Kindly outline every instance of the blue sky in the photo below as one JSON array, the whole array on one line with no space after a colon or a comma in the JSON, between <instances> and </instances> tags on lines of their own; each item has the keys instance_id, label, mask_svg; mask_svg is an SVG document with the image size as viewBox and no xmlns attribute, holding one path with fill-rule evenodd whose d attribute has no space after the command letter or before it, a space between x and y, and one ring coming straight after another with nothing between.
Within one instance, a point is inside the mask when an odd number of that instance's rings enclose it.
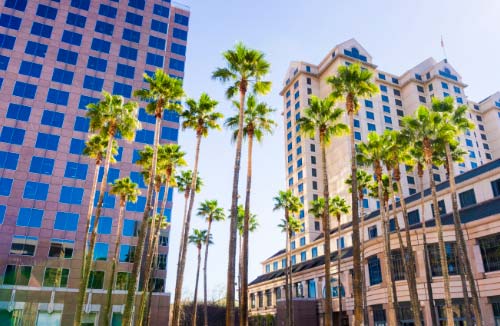
<instances>
[{"instance_id":1,"label":"blue sky","mask_svg":"<svg viewBox=\"0 0 500 326\"><path fill-rule=\"evenodd\" d=\"M284 246L284 236L276 227L283 214L273 211L273 198L279 190L285 188L285 162L281 111L282 101L279 92L290 61L300 60L318 64L335 45L351 38L356 38L372 56L375 64L381 69L391 73L401 74L430 56L438 60L444 58L439 39L443 36L449 61L469 86L465 90L469 99L479 101L500 89L500 59L500 2L493 0L418 0L404 1L398 0L366 1L312 0L255 0L251 1L231 0L184 0L191 10L191 16L185 75L185 90L189 97L197 98L204 91L220 102L218 109L228 117L237 112L224 97L225 86L210 78L212 70L223 64L221 53L239 41L264 52L271 65L271 72L268 79L274 83L271 93L261 99L277 109L275 118L279 126L272 136L267 136L262 144L254 147L254 170L252 200L252 211L258 215L260 227L251 237L249 268L249 280L261 274L260 262ZM235 151L228 131L214 132L202 140L199 170L205 184L194 206L206 199L217 199L222 207L229 209L231 201L232 171ZM229 221L213 226L214 245L209 250L209 299L221 297L225 294L229 229ZM167 279L167 290L173 293L184 197L175 193ZM189 295L193 293L196 264L196 250L192 245L189 249L184 286L184 292ZM180 133L179 142L188 154L188 163L193 163L194 135L190 130ZM244 154L240 186L242 197L245 184L246 156ZM193 214L192 227L207 228L202 219Z\"/></svg>"}]
</instances>

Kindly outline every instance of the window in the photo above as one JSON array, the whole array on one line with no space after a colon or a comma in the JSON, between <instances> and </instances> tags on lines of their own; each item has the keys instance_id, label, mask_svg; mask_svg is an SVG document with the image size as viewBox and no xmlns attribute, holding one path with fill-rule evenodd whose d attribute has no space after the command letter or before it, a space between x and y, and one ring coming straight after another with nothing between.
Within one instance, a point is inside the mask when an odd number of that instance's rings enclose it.
<instances>
[{"instance_id":1,"label":"window","mask_svg":"<svg viewBox=\"0 0 500 326\"><path fill-rule=\"evenodd\" d=\"M268 264L266 264L265 268L265 272L268 273L270 272L270 265Z\"/></svg>"},{"instance_id":2,"label":"window","mask_svg":"<svg viewBox=\"0 0 500 326\"><path fill-rule=\"evenodd\" d=\"M115 290L127 290L128 288L128 283L130 275L130 273L126 272L118 272L117 274L115 286Z\"/></svg>"},{"instance_id":3,"label":"window","mask_svg":"<svg viewBox=\"0 0 500 326\"><path fill-rule=\"evenodd\" d=\"M129 0L128 5L129 6L137 9L144 10L145 6L145 0Z\"/></svg>"},{"instance_id":4,"label":"window","mask_svg":"<svg viewBox=\"0 0 500 326\"><path fill-rule=\"evenodd\" d=\"M172 43L171 46L171 52L182 56L185 56L186 52L186 46L180 44L174 43Z\"/></svg>"},{"instance_id":5,"label":"window","mask_svg":"<svg viewBox=\"0 0 500 326\"><path fill-rule=\"evenodd\" d=\"M127 12L125 20L128 23L138 26L142 26L143 18L143 16L135 14L131 12Z\"/></svg>"},{"instance_id":6,"label":"window","mask_svg":"<svg viewBox=\"0 0 500 326\"><path fill-rule=\"evenodd\" d=\"M168 24L164 23L154 19L152 19L151 22L151 30L165 34L167 33L168 28Z\"/></svg>"},{"instance_id":7,"label":"window","mask_svg":"<svg viewBox=\"0 0 500 326\"><path fill-rule=\"evenodd\" d=\"M115 82L113 85L113 94L118 95L122 95L123 97L130 98L132 93L132 87L129 85L121 83Z\"/></svg>"},{"instance_id":8,"label":"window","mask_svg":"<svg viewBox=\"0 0 500 326\"><path fill-rule=\"evenodd\" d=\"M53 29L53 27L51 26L36 22L33 22L32 27L30 32L33 36L34 35L46 38L51 38L51 34Z\"/></svg>"},{"instance_id":9,"label":"window","mask_svg":"<svg viewBox=\"0 0 500 326\"><path fill-rule=\"evenodd\" d=\"M69 12L67 17L66 24L72 25L77 27L84 28L86 23L86 18L87 17L83 16Z\"/></svg>"},{"instance_id":10,"label":"window","mask_svg":"<svg viewBox=\"0 0 500 326\"><path fill-rule=\"evenodd\" d=\"M376 238L378 236L377 231L377 226L375 225L368 227L368 238L371 239Z\"/></svg>"},{"instance_id":11,"label":"window","mask_svg":"<svg viewBox=\"0 0 500 326\"><path fill-rule=\"evenodd\" d=\"M313 247L311 250L311 257L314 258L318 256L318 251L317 247Z\"/></svg>"},{"instance_id":12,"label":"window","mask_svg":"<svg viewBox=\"0 0 500 326\"><path fill-rule=\"evenodd\" d=\"M63 268L51 268L47 267L45 271L43 282L43 286L46 287L63 287L63 288L67 287L69 273L69 269Z\"/></svg>"},{"instance_id":13,"label":"window","mask_svg":"<svg viewBox=\"0 0 500 326\"><path fill-rule=\"evenodd\" d=\"M95 30L95 32L101 33L107 35L112 35L114 30L114 25L101 21L96 21Z\"/></svg>"},{"instance_id":14,"label":"window","mask_svg":"<svg viewBox=\"0 0 500 326\"><path fill-rule=\"evenodd\" d=\"M154 14L167 18L169 17L169 11L170 11L168 7L163 6L156 4L155 4L153 8L153 14Z\"/></svg>"},{"instance_id":15,"label":"window","mask_svg":"<svg viewBox=\"0 0 500 326\"><path fill-rule=\"evenodd\" d=\"M22 145L24 140L25 130L17 128L7 127L9 126L4 126L0 135L0 141L17 145Z\"/></svg>"},{"instance_id":16,"label":"window","mask_svg":"<svg viewBox=\"0 0 500 326\"><path fill-rule=\"evenodd\" d=\"M461 208L467 207L476 204L476 200L475 196L474 189L470 189L461 193L459 193L459 197Z\"/></svg>"},{"instance_id":17,"label":"window","mask_svg":"<svg viewBox=\"0 0 500 326\"><path fill-rule=\"evenodd\" d=\"M18 81L17 80L14 86L13 95L21 97L30 99L34 99L36 95L37 87L36 85L31 84Z\"/></svg>"},{"instance_id":18,"label":"window","mask_svg":"<svg viewBox=\"0 0 500 326\"><path fill-rule=\"evenodd\" d=\"M27 3L28 0L6 0L4 4L5 7L14 9L20 11L24 11L26 7Z\"/></svg>"},{"instance_id":19,"label":"window","mask_svg":"<svg viewBox=\"0 0 500 326\"><path fill-rule=\"evenodd\" d=\"M64 177L68 178L72 178L76 179L85 180L87 175L88 165L75 162L67 162Z\"/></svg>"},{"instance_id":20,"label":"window","mask_svg":"<svg viewBox=\"0 0 500 326\"><path fill-rule=\"evenodd\" d=\"M101 91L103 87L104 81L104 79L90 76L86 75L84 78L83 87L84 88L91 90L97 91Z\"/></svg>"},{"instance_id":21,"label":"window","mask_svg":"<svg viewBox=\"0 0 500 326\"><path fill-rule=\"evenodd\" d=\"M119 56L126 59L133 60L137 60L137 49L122 45L121 45L119 53Z\"/></svg>"},{"instance_id":22,"label":"window","mask_svg":"<svg viewBox=\"0 0 500 326\"><path fill-rule=\"evenodd\" d=\"M16 170L19 158L19 154L10 152L2 151L0 151L0 168L11 170Z\"/></svg>"},{"instance_id":23,"label":"window","mask_svg":"<svg viewBox=\"0 0 500 326\"><path fill-rule=\"evenodd\" d=\"M372 308L374 324L374 326L386 326L387 324L385 310L384 310L382 305L373 305Z\"/></svg>"},{"instance_id":24,"label":"window","mask_svg":"<svg viewBox=\"0 0 500 326\"><path fill-rule=\"evenodd\" d=\"M421 222L420 221L419 210L418 209L408 212L408 221L409 225L417 224Z\"/></svg>"},{"instance_id":25,"label":"window","mask_svg":"<svg viewBox=\"0 0 500 326\"><path fill-rule=\"evenodd\" d=\"M73 65L76 65L78 57L78 53L71 51L63 49L59 49L57 57L57 61Z\"/></svg>"},{"instance_id":26,"label":"window","mask_svg":"<svg viewBox=\"0 0 500 326\"><path fill-rule=\"evenodd\" d=\"M316 164L316 157L315 156L311 156L311 164Z\"/></svg>"},{"instance_id":27,"label":"window","mask_svg":"<svg viewBox=\"0 0 500 326\"><path fill-rule=\"evenodd\" d=\"M110 193L106 192L105 192L103 200L102 208L114 208L115 202L115 197L108 194ZM94 207L97 207L98 203L98 200L100 195L100 191L96 191L94 199ZM112 182L110 181L109 181L109 177L107 182Z\"/></svg>"},{"instance_id":28,"label":"window","mask_svg":"<svg viewBox=\"0 0 500 326\"><path fill-rule=\"evenodd\" d=\"M395 104L398 106L402 106L402 101L398 99L395 99Z\"/></svg>"},{"instance_id":29,"label":"window","mask_svg":"<svg viewBox=\"0 0 500 326\"><path fill-rule=\"evenodd\" d=\"M165 254L160 254L159 253L158 258L156 265L156 268L159 270L166 270L167 259L167 255Z\"/></svg>"},{"instance_id":30,"label":"window","mask_svg":"<svg viewBox=\"0 0 500 326\"><path fill-rule=\"evenodd\" d=\"M53 135L39 132L37 138L36 142L34 147L49 150L57 151L59 139L59 135Z\"/></svg>"},{"instance_id":31,"label":"window","mask_svg":"<svg viewBox=\"0 0 500 326\"><path fill-rule=\"evenodd\" d=\"M7 70L8 65L10 60L10 57L5 56L1 55L0 56L0 70Z\"/></svg>"},{"instance_id":32,"label":"window","mask_svg":"<svg viewBox=\"0 0 500 326\"><path fill-rule=\"evenodd\" d=\"M63 239L52 238L50 244L49 252L48 257L59 258L71 259L73 256L74 247L75 243L73 240L69 240Z\"/></svg>"},{"instance_id":33,"label":"window","mask_svg":"<svg viewBox=\"0 0 500 326\"><path fill-rule=\"evenodd\" d=\"M24 191L23 198L27 199L42 200L46 200L48 192L49 186L49 184L30 181L27 181L25 187Z\"/></svg>"},{"instance_id":34,"label":"window","mask_svg":"<svg viewBox=\"0 0 500 326\"><path fill-rule=\"evenodd\" d=\"M11 255L34 256L38 242L38 238L30 236L14 235L12 241L10 252Z\"/></svg>"},{"instance_id":35,"label":"window","mask_svg":"<svg viewBox=\"0 0 500 326\"><path fill-rule=\"evenodd\" d=\"M135 141L140 143L151 144L153 143L154 133L153 131L142 129L143 130L138 130L136 133Z\"/></svg>"},{"instance_id":36,"label":"window","mask_svg":"<svg viewBox=\"0 0 500 326\"><path fill-rule=\"evenodd\" d=\"M120 245L119 262L124 263L133 263L134 261L135 249L136 247L135 246L127 245Z\"/></svg>"},{"instance_id":37,"label":"window","mask_svg":"<svg viewBox=\"0 0 500 326\"><path fill-rule=\"evenodd\" d=\"M368 264L369 274L370 286L374 285L379 284L382 282L382 277L381 270L380 261L377 256L373 256L368 258Z\"/></svg>"},{"instance_id":38,"label":"window","mask_svg":"<svg viewBox=\"0 0 500 326\"><path fill-rule=\"evenodd\" d=\"M58 212L57 211L56 216L54 223L54 229L69 231L75 232L77 229L79 217L79 214L66 212ZM63 195L61 192L61 196Z\"/></svg>"},{"instance_id":39,"label":"window","mask_svg":"<svg viewBox=\"0 0 500 326\"><path fill-rule=\"evenodd\" d=\"M421 93L424 93L424 88L422 86L418 85L417 86L417 91Z\"/></svg>"},{"instance_id":40,"label":"window","mask_svg":"<svg viewBox=\"0 0 500 326\"><path fill-rule=\"evenodd\" d=\"M381 97L382 101L388 103L389 101L389 99L387 95L381 95Z\"/></svg>"},{"instance_id":41,"label":"window","mask_svg":"<svg viewBox=\"0 0 500 326\"><path fill-rule=\"evenodd\" d=\"M500 179L498 179L491 182L491 184L494 198L500 196Z\"/></svg>"},{"instance_id":42,"label":"window","mask_svg":"<svg viewBox=\"0 0 500 326\"><path fill-rule=\"evenodd\" d=\"M365 100L365 106L368 108L373 108L373 102L369 100Z\"/></svg>"},{"instance_id":43,"label":"window","mask_svg":"<svg viewBox=\"0 0 500 326\"><path fill-rule=\"evenodd\" d=\"M116 18L117 13L117 9L113 7L103 4L101 4L99 8L99 15L100 15L111 18Z\"/></svg>"},{"instance_id":44,"label":"window","mask_svg":"<svg viewBox=\"0 0 500 326\"><path fill-rule=\"evenodd\" d=\"M184 71L184 65L185 65L184 61L179 60L172 58L170 58L169 64L169 68L174 70L181 71L181 72ZM159 64L159 60L156 60L157 64L156 65L160 67L161 67ZM163 61L163 57L161 57L161 61Z\"/></svg>"},{"instance_id":45,"label":"window","mask_svg":"<svg viewBox=\"0 0 500 326\"><path fill-rule=\"evenodd\" d=\"M42 115L41 124L59 128L61 128L63 124L64 120L64 114L62 113L46 110L44 110Z\"/></svg>"},{"instance_id":46,"label":"window","mask_svg":"<svg viewBox=\"0 0 500 326\"><path fill-rule=\"evenodd\" d=\"M66 106L68 102L69 94L69 92L67 92L50 88L49 89L46 100L49 103L53 103L53 104Z\"/></svg>"},{"instance_id":47,"label":"window","mask_svg":"<svg viewBox=\"0 0 500 326\"><path fill-rule=\"evenodd\" d=\"M0 34L0 48L3 48L12 50L14 47L14 46L16 39L15 37L4 34Z\"/></svg>"},{"instance_id":48,"label":"window","mask_svg":"<svg viewBox=\"0 0 500 326\"><path fill-rule=\"evenodd\" d=\"M446 208L444 200L439 200L438 203L438 207L440 215L440 216L444 216L442 215L446 214ZM432 205L431 203L431 211L434 218L435 218L434 207L433 203Z\"/></svg>"},{"instance_id":49,"label":"window","mask_svg":"<svg viewBox=\"0 0 500 326\"><path fill-rule=\"evenodd\" d=\"M448 89L448 84L444 82L441 82L441 85L443 89Z\"/></svg>"},{"instance_id":50,"label":"window","mask_svg":"<svg viewBox=\"0 0 500 326\"><path fill-rule=\"evenodd\" d=\"M32 266L23 266L11 265L7 265L4 276L3 285L23 285L25 286L29 284L30 276L31 276Z\"/></svg>"},{"instance_id":51,"label":"window","mask_svg":"<svg viewBox=\"0 0 500 326\"><path fill-rule=\"evenodd\" d=\"M125 40L132 42L139 43L140 41L140 33L136 31L126 28L124 28L122 38Z\"/></svg>"},{"instance_id":52,"label":"window","mask_svg":"<svg viewBox=\"0 0 500 326\"><path fill-rule=\"evenodd\" d=\"M376 131L376 127L375 124L369 123L367 123L368 132L369 131Z\"/></svg>"},{"instance_id":53,"label":"window","mask_svg":"<svg viewBox=\"0 0 500 326\"><path fill-rule=\"evenodd\" d=\"M391 262L394 280L396 281L405 279L405 271L403 263L400 249L396 249L391 251Z\"/></svg>"},{"instance_id":54,"label":"window","mask_svg":"<svg viewBox=\"0 0 500 326\"><path fill-rule=\"evenodd\" d=\"M59 202L61 203L72 204L80 205L82 201L84 189L76 187L62 186L60 196Z\"/></svg>"},{"instance_id":55,"label":"window","mask_svg":"<svg viewBox=\"0 0 500 326\"><path fill-rule=\"evenodd\" d=\"M374 120L374 113L369 111L366 111L366 118L372 120Z\"/></svg>"},{"instance_id":56,"label":"window","mask_svg":"<svg viewBox=\"0 0 500 326\"><path fill-rule=\"evenodd\" d=\"M79 46L81 45L82 38L82 34L77 33L66 30L63 33L62 37L62 41L69 44Z\"/></svg>"},{"instance_id":57,"label":"window","mask_svg":"<svg viewBox=\"0 0 500 326\"><path fill-rule=\"evenodd\" d=\"M143 212L146 202L146 198L142 196L138 196L137 202L135 203L128 202L126 206L126 210L128 211L139 212Z\"/></svg>"},{"instance_id":58,"label":"window","mask_svg":"<svg viewBox=\"0 0 500 326\"><path fill-rule=\"evenodd\" d=\"M96 261L96 260L105 261L107 260L108 250L108 243L96 242L95 245L93 260Z\"/></svg>"},{"instance_id":59,"label":"window","mask_svg":"<svg viewBox=\"0 0 500 326\"><path fill-rule=\"evenodd\" d=\"M31 62L26 61L22 61L20 66L19 73L25 75L39 78L41 74L42 69L42 65Z\"/></svg>"},{"instance_id":60,"label":"window","mask_svg":"<svg viewBox=\"0 0 500 326\"><path fill-rule=\"evenodd\" d=\"M431 273L433 277L438 276L442 276L441 262L439 250L439 245L436 243L432 243L427 246L428 253L430 264L431 269ZM450 275L458 275L458 267L459 269L456 242L446 242L445 245L446 257L448 265L448 271Z\"/></svg>"},{"instance_id":61,"label":"window","mask_svg":"<svg viewBox=\"0 0 500 326\"><path fill-rule=\"evenodd\" d=\"M88 11L89 9L90 4L90 0L71 0L71 6L76 8L86 10Z\"/></svg>"},{"instance_id":62,"label":"window","mask_svg":"<svg viewBox=\"0 0 500 326\"><path fill-rule=\"evenodd\" d=\"M344 237L341 237L340 240L340 249L344 249L345 247L345 242ZM339 240L337 237L336 241L336 245L338 249L339 247Z\"/></svg>"},{"instance_id":63,"label":"window","mask_svg":"<svg viewBox=\"0 0 500 326\"><path fill-rule=\"evenodd\" d=\"M106 41L101 39L95 38L93 38L91 46L91 49L99 52L108 53L110 52L111 42Z\"/></svg>"},{"instance_id":64,"label":"window","mask_svg":"<svg viewBox=\"0 0 500 326\"><path fill-rule=\"evenodd\" d=\"M422 103L426 103L426 98L423 96L419 96L419 101Z\"/></svg>"},{"instance_id":65,"label":"window","mask_svg":"<svg viewBox=\"0 0 500 326\"><path fill-rule=\"evenodd\" d=\"M485 272L488 272L500 270L500 234L491 235L480 239L478 241L481 253L484 268Z\"/></svg>"},{"instance_id":66,"label":"window","mask_svg":"<svg viewBox=\"0 0 500 326\"><path fill-rule=\"evenodd\" d=\"M89 280L87 286L87 288L96 289L102 289L104 284L104 271L90 271Z\"/></svg>"},{"instance_id":67,"label":"window","mask_svg":"<svg viewBox=\"0 0 500 326\"><path fill-rule=\"evenodd\" d=\"M44 211L39 209L29 208L20 208L16 225L18 226L31 227L41 227Z\"/></svg>"},{"instance_id":68,"label":"window","mask_svg":"<svg viewBox=\"0 0 500 326\"><path fill-rule=\"evenodd\" d=\"M173 30L173 37L179 39L186 41L187 39L187 31L181 29L175 28Z\"/></svg>"},{"instance_id":69,"label":"window","mask_svg":"<svg viewBox=\"0 0 500 326\"><path fill-rule=\"evenodd\" d=\"M89 128L90 120L89 118L85 118L83 117L77 116L75 120L74 129L75 131L88 132Z\"/></svg>"},{"instance_id":70,"label":"window","mask_svg":"<svg viewBox=\"0 0 500 326\"><path fill-rule=\"evenodd\" d=\"M45 174L46 175L51 175L52 173L55 161L54 159L46 158L42 157L34 156L31 161L31 163L29 171L33 173Z\"/></svg>"}]
</instances>

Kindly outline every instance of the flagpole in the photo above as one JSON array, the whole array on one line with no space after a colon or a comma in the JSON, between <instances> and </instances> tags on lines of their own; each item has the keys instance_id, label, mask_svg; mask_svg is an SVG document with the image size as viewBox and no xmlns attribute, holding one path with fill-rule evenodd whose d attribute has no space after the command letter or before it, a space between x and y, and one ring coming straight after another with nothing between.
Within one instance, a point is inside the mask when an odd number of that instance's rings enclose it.
<instances>
[{"instance_id":1,"label":"flagpole","mask_svg":"<svg viewBox=\"0 0 500 326\"><path fill-rule=\"evenodd\" d=\"M443 51L444 57L445 62L447 62L447 55L443 39L443 37L441 34L441 46Z\"/></svg>"}]
</instances>

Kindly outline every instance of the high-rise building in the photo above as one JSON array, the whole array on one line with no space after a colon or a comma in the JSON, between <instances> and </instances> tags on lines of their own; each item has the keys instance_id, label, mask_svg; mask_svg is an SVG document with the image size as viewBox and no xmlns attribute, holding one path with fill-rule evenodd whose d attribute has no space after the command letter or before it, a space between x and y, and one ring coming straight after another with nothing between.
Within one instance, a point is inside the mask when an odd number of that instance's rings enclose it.
<instances>
[{"instance_id":1,"label":"high-rise building","mask_svg":"<svg viewBox=\"0 0 500 326\"><path fill-rule=\"evenodd\" d=\"M8 319L23 320L23 325L72 324L81 273L83 243L88 205L94 170L94 162L81 154L88 136L89 120L85 117L87 104L99 101L103 90L122 96L127 100L134 100L132 90L147 87L142 74L151 74L157 69L162 69L172 76L183 79L190 12L187 7L160 0L97 1L93 0L49 1L3 0L0 9L0 231L0 325L9 324ZM145 204L146 188L135 162L140 149L153 142L154 117L145 113L145 103L139 102L138 116L143 128L137 131L133 143L118 139L117 163L110 167L108 183L128 175L143 191L136 203L128 203L126 207L113 302L114 321L119 322L125 298L127 279L131 270L139 225ZM100 222L89 289L91 293L84 318L87 324L102 324L103 316L99 312L105 301L106 284L110 276L109 262L113 253L119 200L106 192ZM169 294L165 293L165 284L168 247L168 230L161 235L158 264L153 274L155 287L152 304L153 325L165 324L168 319ZM179 119L177 113L166 111L162 123L161 142L177 142ZM166 215L170 220L172 204L170 190Z\"/></svg>"},{"instance_id":2,"label":"high-rise building","mask_svg":"<svg viewBox=\"0 0 500 326\"><path fill-rule=\"evenodd\" d=\"M351 39L334 47L318 65L305 62L292 62L286 75L281 93L284 100L283 110L286 168L288 187L305 204L298 217L302 222L302 230L293 235L291 246L291 257L294 273L294 296L300 309L299 323L310 323L309 316L315 315L321 320L323 311L321 299L324 295L324 255L321 222L308 212L311 201L322 196L322 169L318 139L311 139L300 134L297 122L313 95L323 99L330 94L331 88L325 79L335 74L340 66L357 63L374 74L373 81L381 91L375 97L359 100L360 109L354 119L354 136L356 142L365 141L370 131L381 133L387 129L400 129L402 117L413 114L419 105L429 106L433 97L442 98L451 96L457 105L468 105L468 117L477 126L460 137L460 145L466 152L463 163L455 164L457 187L469 254L480 289L483 313L492 325L494 317L500 319L500 300L494 299L500 292L489 287L500 267L490 262L499 258L498 252L494 253L500 232L500 183L499 174L500 91L479 102L472 101L465 96L466 85L457 71L445 60L439 61L429 58L401 75L390 74L377 68L368 52L356 40ZM412 240L417 258L417 280L426 324L430 324L430 312L425 304L428 297L424 290L426 272L422 252L428 249L430 257L436 257L436 238L428 180L424 178L426 191L424 200L425 214L419 204L420 187L417 174L410 170L402 171L403 194L406 199L412 231ZM380 237L382 233L378 200L366 197L361 205L365 214L362 232L364 240L366 285L370 315L370 325L384 325L386 304L385 286L379 261L384 257ZM250 284L251 314L276 314L278 300L283 300L284 268L286 261L285 250L281 250L262 262L263 274ZM345 306L346 316L352 317L353 304L352 289L352 231L351 216L347 214L341 218L341 236L336 219L331 220L332 284L337 283L336 253L339 246L343 250L341 276L345 292ZM344 182L351 174L349 136L335 137L327 149L326 160L330 195L339 195L350 202L349 186ZM451 216L451 199L444 169L434 167L432 175L438 186L438 202L445 228L445 239L452 252L455 239ZM405 282L397 282L397 292L403 315L408 316L407 303L409 299ZM461 289L456 265L449 268L454 282L452 290L458 308ZM442 307L443 291L441 279L433 283L437 293L435 297L438 307ZM393 265L401 281L401 257L391 252ZM427 227L428 239L432 239L427 248L422 245L422 224L425 220ZM392 234L392 248L398 248L396 235ZM404 225L399 207L396 213L400 225ZM309 305L311 312L305 308L311 300L318 300L318 305ZM391 213L390 228L394 232L395 220ZM432 272L432 277L440 277L437 267ZM338 311L338 303L334 300L334 311Z\"/></svg>"}]
</instances>

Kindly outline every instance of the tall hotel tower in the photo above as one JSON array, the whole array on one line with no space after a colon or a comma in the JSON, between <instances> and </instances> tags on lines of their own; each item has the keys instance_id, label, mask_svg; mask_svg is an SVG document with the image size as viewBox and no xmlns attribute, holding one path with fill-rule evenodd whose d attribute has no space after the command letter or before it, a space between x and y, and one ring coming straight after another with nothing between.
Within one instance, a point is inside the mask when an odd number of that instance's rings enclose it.
<instances>
[{"instance_id":1,"label":"tall hotel tower","mask_svg":"<svg viewBox=\"0 0 500 326\"><path fill-rule=\"evenodd\" d=\"M81 273L81 264L87 209L93 177L93 162L81 154L88 136L89 120L85 117L86 105L100 100L102 89L130 100L134 89L147 87L142 76L159 68L176 77L183 78L189 18L189 9L166 0L77 0L55 1L1 0L0 11L0 289L0 325L10 325L22 320L22 325L72 325ZM117 280L113 297L114 322L120 322L126 291L126 280L131 270L138 229L145 203L146 188L135 162L142 147L153 142L154 118L144 112L145 103L140 103L139 116L142 126L131 144L118 138L119 150L116 164L110 167L108 182L127 176L140 185L142 193L136 204L129 203L126 207ZM106 193L102 215L99 225L90 290L91 300L84 318L86 325L103 324L101 308L105 301L106 284L110 276L109 263L113 251L117 223L118 199ZM165 325L168 321L169 294L165 293L166 266L168 247L168 231L161 236L159 260L154 274L155 288L152 304L153 325ZM166 112L162 126L161 142L177 142L179 122L178 114ZM170 220L172 203L170 192L167 215ZM54 275L63 275L58 282Z\"/></svg>"}]
</instances>

